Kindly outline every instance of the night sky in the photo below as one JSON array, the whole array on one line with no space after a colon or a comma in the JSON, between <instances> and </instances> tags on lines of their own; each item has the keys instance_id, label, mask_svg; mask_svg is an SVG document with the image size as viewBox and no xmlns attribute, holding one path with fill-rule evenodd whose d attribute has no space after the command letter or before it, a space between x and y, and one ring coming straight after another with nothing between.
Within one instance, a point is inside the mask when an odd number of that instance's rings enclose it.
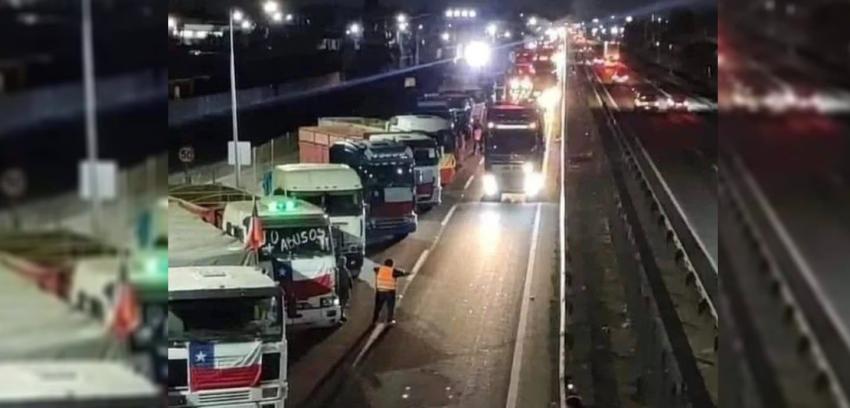
<instances>
[{"instance_id":1,"label":"night sky","mask_svg":"<svg viewBox=\"0 0 850 408\"><path fill-rule=\"evenodd\" d=\"M650 14L654 12L662 12L676 6L687 6L711 4L716 4L716 0L529 0L378 0L380 4L387 7L414 10L420 10L424 8L440 11L451 6L494 6L500 9L533 10L541 12L553 17L562 17L568 14L573 14L583 19L588 19L594 17L604 17L614 14L622 16L631 15L638 17ZM353 8L358 8L363 6L365 0L279 0L285 10L288 6L294 8L312 5L338 5ZM170 0L170 6L180 8L179 4L192 4L215 8L225 5L229 6L234 4L257 7L261 0Z\"/></svg>"}]
</instances>

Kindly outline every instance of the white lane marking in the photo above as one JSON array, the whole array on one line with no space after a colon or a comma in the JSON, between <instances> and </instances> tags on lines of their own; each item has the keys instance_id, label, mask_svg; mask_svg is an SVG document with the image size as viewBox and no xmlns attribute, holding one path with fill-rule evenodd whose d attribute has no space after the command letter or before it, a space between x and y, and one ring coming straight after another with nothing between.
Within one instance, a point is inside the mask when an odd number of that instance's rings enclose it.
<instances>
[{"instance_id":1,"label":"white lane marking","mask_svg":"<svg viewBox=\"0 0 850 408\"><path fill-rule=\"evenodd\" d=\"M430 253L430 249L427 249L422 252L414 265L414 266L411 272L411 275L416 275L421 268L425 261Z\"/></svg>"},{"instance_id":2,"label":"white lane marking","mask_svg":"<svg viewBox=\"0 0 850 408\"><path fill-rule=\"evenodd\" d=\"M562 93L561 120L560 178L559 217L559 238L560 264L559 273L560 299L559 312L560 316L559 329L559 342L558 346L559 356L559 365L558 369L559 377L559 396L560 406L564 408L566 403L566 392L565 385L566 371L565 347L566 325L566 308L565 279L566 269L565 202L565 158L567 117L566 119L567 88L565 79L563 85ZM564 47L567 51L567 41L565 37L564 42ZM565 61L564 70L569 62ZM565 52L565 56L570 53Z\"/></svg>"},{"instance_id":3,"label":"white lane marking","mask_svg":"<svg viewBox=\"0 0 850 408\"><path fill-rule=\"evenodd\" d=\"M513 356L509 387L506 408L516 408L518 403L519 391L519 384L522 365L522 355L528 322L528 313L531 288L535 263L535 259L538 241L541 208L541 204L537 203L537 208L535 214L534 225L532 233L532 240L529 251L528 263L525 280L520 315Z\"/></svg>"},{"instance_id":4,"label":"white lane marking","mask_svg":"<svg viewBox=\"0 0 850 408\"><path fill-rule=\"evenodd\" d=\"M475 177L474 173L467 181L464 186L463 190L467 190L472 183L475 178Z\"/></svg>"},{"instance_id":5,"label":"white lane marking","mask_svg":"<svg viewBox=\"0 0 850 408\"><path fill-rule=\"evenodd\" d=\"M450 220L455 212L457 208L457 204L454 204L444 218L441 223L441 228L446 226L447 224Z\"/></svg>"},{"instance_id":6,"label":"white lane marking","mask_svg":"<svg viewBox=\"0 0 850 408\"><path fill-rule=\"evenodd\" d=\"M363 348L357 356L353 364L353 367L356 367L360 362L366 353L371 347L375 342L383 331L386 326L386 323L378 323L374 328L369 338Z\"/></svg>"}]
</instances>

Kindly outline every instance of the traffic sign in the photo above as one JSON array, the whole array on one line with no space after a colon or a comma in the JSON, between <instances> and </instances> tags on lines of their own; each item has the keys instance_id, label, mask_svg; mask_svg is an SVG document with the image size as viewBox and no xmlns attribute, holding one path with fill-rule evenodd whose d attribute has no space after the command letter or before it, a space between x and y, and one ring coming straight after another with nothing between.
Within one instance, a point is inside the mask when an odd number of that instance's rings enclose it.
<instances>
[{"instance_id":1,"label":"traffic sign","mask_svg":"<svg viewBox=\"0 0 850 408\"><path fill-rule=\"evenodd\" d=\"M15 167L4 170L0 176L0 190L2 190L3 194L11 198L17 198L23 195L26 190L27 184L25 172L20 168Z\"/></svg>"},{"instance_id":2,"label":"traffic sign","mask_svg":"<svg viewBox=\"0 0 850 408\"><path fill-rule=\"evenodd\" d=\"M185 146L180 148L179 153L179 160L184 163L190 163L194 161L195 157L195 153L193 147L189 146Z\"/></svg>"}]
</instances>

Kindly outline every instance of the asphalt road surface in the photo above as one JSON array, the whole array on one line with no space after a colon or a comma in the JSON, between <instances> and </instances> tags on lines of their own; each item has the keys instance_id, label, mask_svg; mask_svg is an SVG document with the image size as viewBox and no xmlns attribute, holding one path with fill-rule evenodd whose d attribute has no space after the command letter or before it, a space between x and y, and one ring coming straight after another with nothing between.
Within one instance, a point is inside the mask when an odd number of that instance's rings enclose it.
<instances>
[{"instance_id":1,"label":"asphalt road surface","mask_svg":"<svg viewBox=\"0 0 850 408\"><path fill-rule=\"evenodd\" d=\"M547 406L558 399L557 376L557 267L559 142L550 139L546 191L537 202L483 203L480 181L484 168L476 166L462 183L458 182L447 193L448 212L442 217L436 237L412 266L413 277L402 279L396 326L387 329L365 348L348 378L334 395L329 407L414 407L455 406L460 407ZM388 252L416 253L417 240L414 236L390 248ZM549 135L559 134L559 119L554 121Z\"/></svg>"}]
</instances>

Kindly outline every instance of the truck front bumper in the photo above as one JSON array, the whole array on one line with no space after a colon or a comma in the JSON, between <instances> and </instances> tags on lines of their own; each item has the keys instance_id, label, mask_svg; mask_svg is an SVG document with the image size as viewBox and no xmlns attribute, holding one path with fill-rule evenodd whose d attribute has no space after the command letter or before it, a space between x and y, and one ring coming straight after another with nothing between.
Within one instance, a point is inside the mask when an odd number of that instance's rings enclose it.
<instances>
[{"instance_id":1,"label":"truck front bumper","mask_svg":"<svg viewBox=\"0 0 850 408\"><path fill-rule=\"evenodd\" d=\"M367 237L371 238L383 236L395 236L406 235L415 232L417 228L417 217L415 213L411 216L402 218L391 218L371 219L367 221Z\"/></svg>"},{"instance_id":2,"label":"truck front bumper","mask_svg":"<svg viewBox=\"0 0 850 408\"><path fill-rule=\"evenodd\" d=\"M304 309L297 309L292 317L287 314L286 324L296 329L329 328L334 327L340 323L341 315L341 309L338 303L333 306Z\"/></svg>"}]
</instances>

